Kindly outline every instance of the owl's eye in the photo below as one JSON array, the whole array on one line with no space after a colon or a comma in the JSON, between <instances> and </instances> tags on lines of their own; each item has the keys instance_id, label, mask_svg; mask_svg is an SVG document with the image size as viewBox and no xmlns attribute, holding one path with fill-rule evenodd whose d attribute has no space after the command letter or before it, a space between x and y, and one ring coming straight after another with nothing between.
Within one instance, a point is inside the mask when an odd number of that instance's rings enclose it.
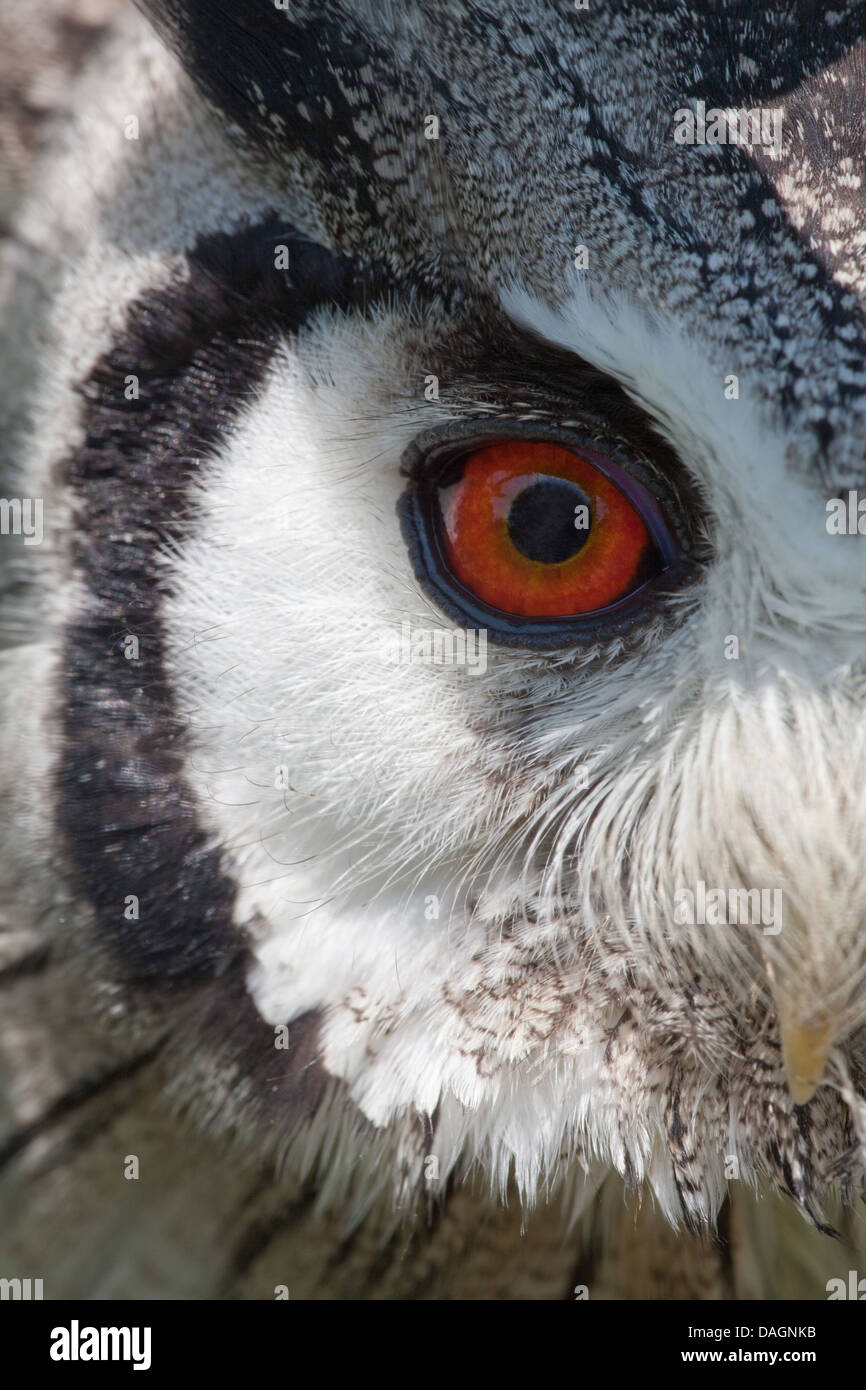
<instances>
[{"instance_id":1,"label":"owl's eye","mask_svg":"<svg viewBox=\"0 0 866 1390\"><path fill-rule=\"evenodd\" d=\"M471 453L435 486L436 518L442 555L453 577L483 603L508 613L531 618L549 618L596 613L626 597L660 571L664 561L640 512L597 467L584 457L556 444L518 441L490 444Z\"/></svg>"},{"instance_id":2,"label":"owl's eye","mask_svg":"<svg viewBox=\"0 0 866 1390\"><path fill-rule=\"evenodd\" d=\"M660 505L647 490L609 458L557 442L517 438L485 441L456 455L453 451L428 475L418 494L415 518L423 552L454 607L463 607L471 618L479 606L527 628L566 624L578 626L588 620L614 615L672 564L680 552Z\"/></svg>"}]
</instances>

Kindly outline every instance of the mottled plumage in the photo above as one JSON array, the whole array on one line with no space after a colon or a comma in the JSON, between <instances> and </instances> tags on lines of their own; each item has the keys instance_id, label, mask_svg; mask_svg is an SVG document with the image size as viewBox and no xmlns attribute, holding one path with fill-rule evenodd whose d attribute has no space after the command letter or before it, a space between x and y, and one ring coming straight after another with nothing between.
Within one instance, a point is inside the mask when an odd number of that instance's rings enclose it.
<instances>
[{"instance_id":1,"label":"mottled plumage","mask_svg":"<svg viewBox=\"0 0 866 1390\"><path fill-rule=\"evenodd\" d=\"M862 6L559 3L443 6L146 0L99 50L15 217L6 250L6 497L44 499L44 540L2 536L4 884L0 968L7 1116L0 1137L0 1276L43 1258L47 1292L75 1296L352 1296L589 1297L819 1297L854 1258L866 1139L866 919L865 539L831 534L827 503L866 485ZM490 616L484 669L385 656L395 632L483 625L424 528L432 458L499 440L543 441L597 458L668 527L670 557L645 590L570 626ZM696 105L781 111L779 145L677 144L675 115ZM700 886L781 894L778 922L688 924L673 905Z\"/></svg>"}]
</instances>

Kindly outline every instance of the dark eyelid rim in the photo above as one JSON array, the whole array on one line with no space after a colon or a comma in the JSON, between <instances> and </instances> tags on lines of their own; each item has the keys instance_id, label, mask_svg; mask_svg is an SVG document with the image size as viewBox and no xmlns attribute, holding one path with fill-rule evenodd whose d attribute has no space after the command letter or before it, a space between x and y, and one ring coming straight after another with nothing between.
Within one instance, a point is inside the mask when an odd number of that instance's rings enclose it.
<instances>
[{"instance_id":1,"label":"dark eyelid rim","mask_svg":"<svg viewBox=\"0 0 866 1390\"><path fill-rule=\"evenodd\" d=\"M479 427L498 418L510 431L515 423L544 430L547 438L558 428L571 431L570 441L613 458L627 473L633 474L659 498L684 552L700 562L709 560L713 551L706 538L712 523L711 507L695 477L666 436L661 423L645 405L631 396L619 380L573 351L558 346L519 325L483 300L460 319L459 329L447 343L447 359L441 363L440 380L455 383L445 396L461 404L468 388L474 401L485 399L488 413L474 416Z\"/></svg>"}]
</instances>

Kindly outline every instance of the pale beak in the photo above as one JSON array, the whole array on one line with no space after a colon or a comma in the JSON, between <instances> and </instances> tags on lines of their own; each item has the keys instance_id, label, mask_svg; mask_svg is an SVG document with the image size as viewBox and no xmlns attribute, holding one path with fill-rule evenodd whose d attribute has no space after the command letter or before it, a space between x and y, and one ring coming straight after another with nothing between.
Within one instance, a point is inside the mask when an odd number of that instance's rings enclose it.
<instances>
[{"instance_id":1,"label":"pale beak","mask_svg":"<svg viewBox=\"0 0 866 1390\"><path fill-rule=\"evenodd\" d=\"M812 1099L824 1075L830 1049L835 1039L835 1033L831 1021L810 1009L802 997L793 998L778 985L773 962L763 953L768 978L775 1003L780 1028L783 1062L790 1093L796 1105L803 1105Z\"/></svg>"},{"instance_id":2,"label":"pale beak","mask_svg":"<svg viewBox=\"0 0 866 1390\"><path fill-rule=\"evenodd\" d=\"M807 1023L793 1017L779 1004L779 1014L783 1059L790 1093L796 1105L803 1105L813 1097L823 1076L833 1038L831 1026L825 1021Z\"/></svg>"}]
</instances>

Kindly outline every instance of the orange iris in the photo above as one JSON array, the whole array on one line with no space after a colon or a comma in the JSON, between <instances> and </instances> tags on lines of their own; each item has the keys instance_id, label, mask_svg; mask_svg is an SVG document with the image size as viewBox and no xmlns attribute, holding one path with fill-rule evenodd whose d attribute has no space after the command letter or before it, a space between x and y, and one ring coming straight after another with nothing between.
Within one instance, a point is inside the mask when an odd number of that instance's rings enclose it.
<instances>
[{"instance_id":1,"label":"orange iris","mask_svg":"<svg viewBox=\"0 0 866 1390\"><path fill-rule=\"evenodd\" d=\"M557 444L515 441L481 447L467 456L459 480L439 490L443 554L454 577L486 605L516 615L539 618L592 613L610 606L637 588L648 576L648 563L656 552L648 527L633 506L599 469L584 458Z\"/></svg>"}]
</instances>

